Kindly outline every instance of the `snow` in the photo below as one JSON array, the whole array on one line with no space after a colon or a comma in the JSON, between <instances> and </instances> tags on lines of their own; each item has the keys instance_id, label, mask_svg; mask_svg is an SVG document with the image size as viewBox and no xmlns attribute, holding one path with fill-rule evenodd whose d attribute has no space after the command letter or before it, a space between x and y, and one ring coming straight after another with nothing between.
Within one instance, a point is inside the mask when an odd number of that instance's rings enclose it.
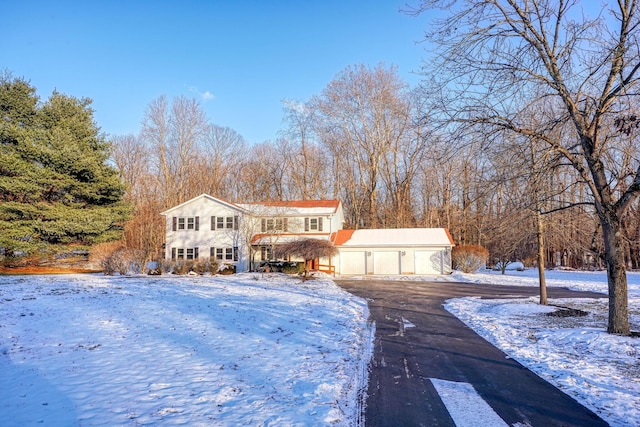
<instances>
[{"instance_id":1,"label":"snow","mask_svg":"<svg viewBox=\"0 0 640 427\"><path fill-rule=\"evenodd\" d=\"M640 426L640 338L618 336L606 333L608 310L608 299L604 298L570 299L549 299L549 306L538 305L538 297L526 299L501 299L489 300L471 297L449 300L444 307L459 318L479 334L513 358L596 413L612 426ZM546 275L548 287L562 286L577 290L584 290L607 293L606 273L601 272L549 271ZM483 272L479 274L468 274L456 273L440 280L476 283L480 286L484 283L504 285L538 286L537 270L529 269L522 272L510 272L504 275L494 272ZM630 323L632 331L640 331L640 273L628 273ZM547 313L558 311L562 306L587 312L585 316L565 317L551 316Z\"/></svg>"},{"instance_id":2,"label":"snow","mask_svg":"<svg viewBox=\"0 0 640 427\"><path fill-rule=\"evenodd\" d=\"M72 426L143 425L364 425L362 412L367 382L367 366L372 354L374 326L367 323L368 311L365 301L345 292L327 278L304 282L279 274L246 274L227 276L161 277L111 277L96 275L32 276L0 276L0 418L3 426L58 425ZM549 299L550 306L537 305L537 298L488 300L470 297L449 300L444 306L498 348L597 413L612 426L640 426L640 339L606 334L607 298ZM538 286L536 269L501 273L492 271L441 276L394 276L394 280L422 280L484 284ZM546 285L607 293L605 272L548 271ZM640 273L628 273L631 330L640 331ZM562 306L584 311L587 315L570 317L548 316ZM442 384L451 396L470 396L472 392L457 384ZM404 329L415 325L403 318Z\"/></svg>"},{"instance_id":3,"label":"snow","mask_svg":"<svg viewBox=\"0 0 640 427\"><path fill-rule=\"evenodd\" d=\"M354 231L350 239L341 245L345 247L376 246L398 246L402 247L415 246L451 246L451 241L445 229L441 228L405 228L401 229L359 229Z\"/></svg>"},{"instance_id":4,"label":"snow","mask_svg":"<svg viewBox=\"0 0 640 427\"><path fill-rule=\"evenodd\" d=\"M283 275L240 274L231 276L163 277L112 277L97 275L32 276L0 276L0 418L3 426L60 425L68 426L153 425L182 425L197 426L220 425L361 425L367 378L367 368L372 352L374 326L368 323L367 302L340 289L329 278L303 282Z\"/></svg>"}]
</instances>

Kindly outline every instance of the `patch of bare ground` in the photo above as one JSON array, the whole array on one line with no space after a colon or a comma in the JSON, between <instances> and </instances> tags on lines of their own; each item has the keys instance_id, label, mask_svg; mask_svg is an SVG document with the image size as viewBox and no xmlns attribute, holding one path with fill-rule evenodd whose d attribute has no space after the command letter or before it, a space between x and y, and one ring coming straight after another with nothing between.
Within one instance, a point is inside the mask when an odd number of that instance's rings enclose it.
<instances>
[{"instance_id":1,"label":"patch of bare ground","mask_svg":"<svg viewBox=\"0 0 640 427\"><path fill-rule=\"evenodd\" d=\"M59 274L95 273L100 271L95 269L74 267L48 266L18 266L14 267L0 266L0 275L36 275Z\"/></svg>"}]
</instances>

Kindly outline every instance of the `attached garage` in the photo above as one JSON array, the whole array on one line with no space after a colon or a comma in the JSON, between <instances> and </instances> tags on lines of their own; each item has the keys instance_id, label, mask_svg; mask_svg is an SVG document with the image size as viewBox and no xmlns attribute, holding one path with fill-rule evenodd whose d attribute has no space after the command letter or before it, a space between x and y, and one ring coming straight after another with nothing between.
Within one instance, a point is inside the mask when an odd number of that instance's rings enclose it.
<instances>
[{"instance_id":1,"label":"attached garage","mask_svg":"<svg viewBox=\"0 0 640 427\"><path fill-rule=\"evenodd\" d=\"M339 266L339 270L345 272L341 274L352 275L363 275L367 274L366 261L366 251L344 251L339 258L340 262L335 264Z\"/></svg>"},{"instance_id":2,"label":"attached garage","mask_svg":"<svg viewBox=\"0 0 640 427\"><path fill-rule=\"evenodd\" d=\"M332 234L331 238L339 252L332 264L336 266L336 274L348 275L438 275L451 273L451 248L455 245L447 229L439 228L406 228L397 229L341 230Z\"/></svg>"},{"instance_id":3,"label":"attached garage","mask_svg":"<svg viewBox=\"0 0 640 427\"><path fill-rule=\"evenodd\" d=\"M372 251L373 261L373 274L382 275L395 275L400 274L400 261L401 253L398 251L389 251L379 250L377 251Z\"/></svg>"}]
</instances>

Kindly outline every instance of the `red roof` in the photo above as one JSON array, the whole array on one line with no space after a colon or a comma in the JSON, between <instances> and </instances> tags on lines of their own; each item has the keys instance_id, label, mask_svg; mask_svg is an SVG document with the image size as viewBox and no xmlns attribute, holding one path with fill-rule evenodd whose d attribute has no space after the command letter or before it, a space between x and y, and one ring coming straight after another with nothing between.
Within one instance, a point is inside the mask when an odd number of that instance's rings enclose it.
<instances>
[{"instance_id":1,"label":"red roof","mask_svg":"<svg viewBox=\"0 0 640 427\"><path fill-rule=\"evenodd\" d=\"M355 230L345 230L343 229L333 233L330 240L332 241L334 245L339 246L350 240Z\"/></svg>"}]
</instances>

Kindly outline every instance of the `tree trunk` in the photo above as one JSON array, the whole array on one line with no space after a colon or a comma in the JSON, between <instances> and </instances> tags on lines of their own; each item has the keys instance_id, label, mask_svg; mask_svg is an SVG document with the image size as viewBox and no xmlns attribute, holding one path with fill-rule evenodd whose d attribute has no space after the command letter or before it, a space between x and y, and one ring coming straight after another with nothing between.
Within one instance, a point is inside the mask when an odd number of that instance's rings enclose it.
<instances>
[{"instance_id":1,"label":"tree trunk","mask_svg":"<svg viewBox=\"0 0 640 427\"><path fill-rule=\"evenodd\" d=\"M540 298L540 305L547 305L547 294L545 274L545 259L544 232L544 225L540 209L538 209L536 213L537 233L537 237L538 251L537 255L538 261L539 278Z\"/></svg>"},{"instance_id":2,"label":"tree trunk","mask_svg":"<svg viewBox=\"0 0 640 427\"><path fill-rule=\"evenodd\" d=\"M620 223L615 219L601 215L600 222L601 220L604 243L604 259L607 269L608 288L609 298L609 307L608 332L616 334L629 335L630 331L628 319L628 295L626 274Z\"/></svg>"}]
</instances>

